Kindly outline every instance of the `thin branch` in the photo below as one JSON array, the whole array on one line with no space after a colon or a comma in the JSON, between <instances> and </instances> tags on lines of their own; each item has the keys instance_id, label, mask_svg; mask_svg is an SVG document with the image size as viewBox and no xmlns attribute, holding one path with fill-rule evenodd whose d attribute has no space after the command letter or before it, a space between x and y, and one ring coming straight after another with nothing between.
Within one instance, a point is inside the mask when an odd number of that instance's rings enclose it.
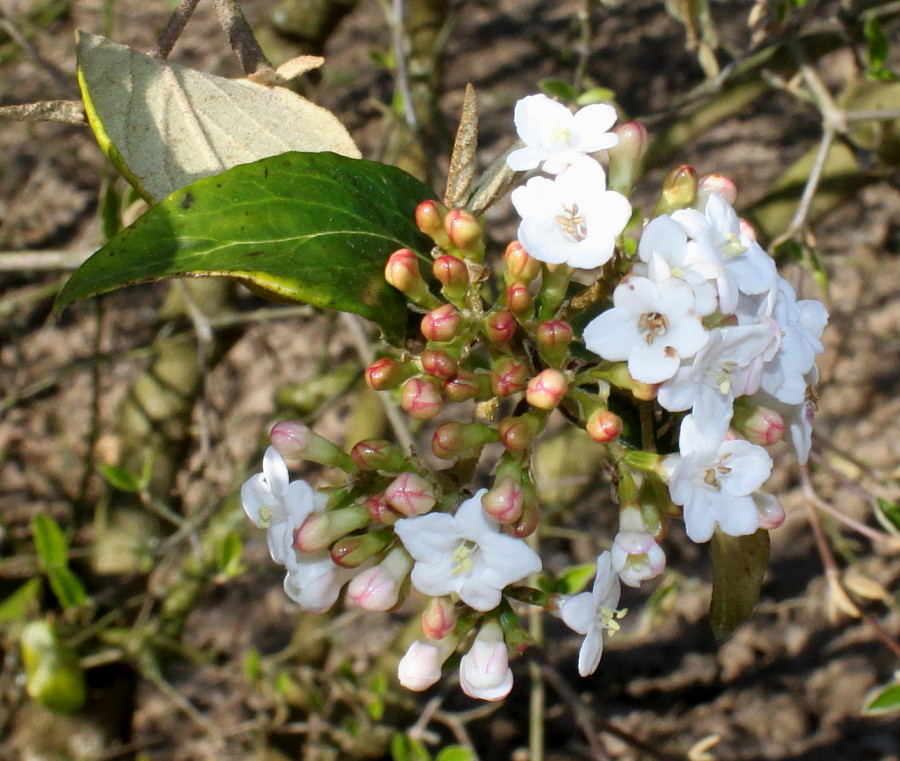
<instances>
[{"instance_id":1,"label":"thin branch","mask_svg":"<svg viewBox=\"0 0 900 761\"><path fill-rule=\"evenodd\" d=\"M591 9L593 0L583 0L576 14L579 28L578 53L578 59L573 78L573 88L576 94L580 93L583 88L588 62L590 55L593 36L591 20Z\"/></svg>"},{"instance_id":2,"label":"thin branch","mask_svg":"<svg viewBox=\"0 0 900 761\"><path fill-rule=\"evenodd\" d=\"M388 14L393 46L395 51L397 87L400 93L403 106L404 117L410 130L416 133L420 128L414 106L408 68L405 29L405 0L393 0L391 10Z\"/></svg>"},{"instance_id":3,"label":"thin branch","mask_svg":"<svg viewBox=\"0 0 900 761\"><path fill-rule=\"evenodd\" d=\"M161 34L155 47L151 50L150 55L162 60L167 59L200 0L182 0L172 14L167 25Z\"/></svg>"},{"instance_id":4,"label":"thin branch","mask_svg":"<svg viewBox=\"0 0 900 761\"><path fill-rule=\"evenodd\" d=\"M75 252L47 249L49 250L29 250L0 252L0 272L36 271L57 270L75 270L95 252Z\"/></svg>"},{"instance_id":5,"label":"thin branch","mask_svg":"<svg viewBox=\"0 0 900 761\"><path fill-rule=\"evenodd\" d=\"M215 7L220 23L228 36L231 47L239 57L245 75L251 75L263 72L271 73L273 81L277 80L277 76L266 58L249 25L243 13L237 0L215 0Z\"/></svg>"},{"instance_id":6,"label":"thin branch","mask_svg":"<svg viewBox=\"0 0 900 761\"><path fill-rule=\"evenodd\" d=\"M32 122L37 121L46 121L84 126L87 122L81 101L73 100L53 100L0 107L0 117L12 120Z\"/></svg>"}]
</instances>

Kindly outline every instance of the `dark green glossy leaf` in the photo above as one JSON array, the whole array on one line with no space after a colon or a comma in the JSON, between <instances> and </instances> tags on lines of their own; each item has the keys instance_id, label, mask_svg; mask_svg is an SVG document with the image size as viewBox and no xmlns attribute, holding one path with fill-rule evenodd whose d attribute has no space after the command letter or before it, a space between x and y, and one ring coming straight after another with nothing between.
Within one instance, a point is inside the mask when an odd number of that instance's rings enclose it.
<instances>
[{"instance_id":1,"label":"dark green glossy leaf","mask_svg":"<svg viewBox=\"0 0 900 761\"><path fill-rule=\"evenodd\" d=\"M406 299L384 281L383 270L388 255L404 246L425 255L432 243L417 230L413 215L418 203L434 194L406 172L383 164L326 153L291 153L236 167L218 176L201 179L167 197L93 255L70 279L57 299L57 310L77 300L136 283L178 276L232 276L279 300L307 302L316 306L354 312L377 322L389 336L398 337L406 323Z\"/></svg>"},{"instance_id":2,"label":"dark green glossy leaf","mask_svg":"<svg viewBox=\"0 0 900 761\"><path fill-rule=\"evenodd\" d=\"M716 639L722 641L728 638L742 621L748 617L757 603L769 556L770 544L768 531L760 529L752 535L736 537L730 536L717 529L711 540L711 551L713 563L713 589L710 610L711 625Z\"/></svg>"},{"instance_id":3,"label":"dark green glossy leaf","mask_svg":"<svg viewBox=\"0 0 900 761\"><path fill-rule=\"evenodd\" d=\"M900 711L900 682L895 683L878 689L875 693L867 702L862 712L867 715L874 715L896 711Z\"/></svg>"},{"instance_id":4,"label":"dark green glossy leaf","mask_svg":"<svg viewBox=\"0 0 900 761\"><path fill-rule=\"evenodd\" d=\"M67 551L67 542L62 531L53 518L45 514L39 513L32 519L32 529L35 546L43 567L47 570L57 568L66 567L68 562Z\"/></svg>"}]
</instances>

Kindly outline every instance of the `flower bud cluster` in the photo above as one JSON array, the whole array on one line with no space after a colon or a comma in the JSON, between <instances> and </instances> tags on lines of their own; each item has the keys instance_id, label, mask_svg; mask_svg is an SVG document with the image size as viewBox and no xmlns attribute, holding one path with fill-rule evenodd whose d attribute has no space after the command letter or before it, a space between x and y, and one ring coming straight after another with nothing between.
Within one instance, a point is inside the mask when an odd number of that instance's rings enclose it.
<instances>
[{"instance_id":1,"label":"flower bud cluster","mask_svg":"<svg viewBox=\"0 0 900 761\"><path fill-rule=\"evenodd\" d=\"M818 301L800 300L733 208L738 189L730 179L678 166L667 175L651 219L635 222L629 200L649 138L644 127L631 121L614 128L615 110L606 104L589 105L576 113L544 96L530 96L517 103L514 122L524 146L508 155L513 171L543 170L511 193L522 224L501 258L489 256L482 224L471 212L426 200L415 211L416 226L434 242L431 264L410 249L398 249L386 261L385 278L420 316L420 336L369 364L364 376L369 387L390 394L411 419L431 423L431 453L450 468L433 470L387 441L371 439L357 443L349 454L292 420L275 425L262 467L242 488L243 507L254 524L266 530L271 558L286 567L285 591L305 610L327 611L346 586L346 600L369 611L398 608L412 590L425 597L421 634L399 662L398 680L411 690L425 690L437 682L449 657L461 650L460 683L465 694L485 700L501 700L513 687L509 656L527 642L511 602L542 606L584 637L577 668L585 676L597 669L605 638L619 630L621 586L638 587L666 569L665 541L669 520L683 520L690 539L705 543L717 529L734 537L780 526L785 514L776 498L762 490L773 464L766 448L786 437L802 463L808 458L818 352L828 314ZM619 529L597 561L592 591L565 595L526 586L543 569L540 557L525 540L539 528L541 513L532 468L533 451L553 415L577 422L607 454L619 501ZM303 480L291 481L283 458L302 459L345 471L347 485L319 493ZM474 473L486 449L499 454L487 487L477 491L459 474ZM600 269L592 286L572 282L577 270ZM630 223L639 242L630 245L623 236Z\"/></svg>"}]
</instances>

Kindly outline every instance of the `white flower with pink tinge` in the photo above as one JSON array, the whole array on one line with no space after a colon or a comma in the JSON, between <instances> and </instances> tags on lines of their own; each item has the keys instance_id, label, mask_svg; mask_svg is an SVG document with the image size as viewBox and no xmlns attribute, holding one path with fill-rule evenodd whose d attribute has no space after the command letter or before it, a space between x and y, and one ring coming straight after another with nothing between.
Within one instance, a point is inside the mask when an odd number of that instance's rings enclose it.
<instances>
[{"instance_id":1,"label":"white flower with pink tinge","mask_svg":"<svg viewBox=\"0 0 900 761\"><path fill-rule=\"evenodd\" d=\"M594 673L598 666L602 655L604 640L604 632L615 633L620 627L616 619L622 617L625 612L616 609L620 599L621 588L619 576L613 569L610 551L604 551L596 560L596 575L591 592L585 592L572 596L563 596L559 603L559 616L574 632L586 636L580 649L578 663L579 674L584 677Z\"/></svg>"},{"instance_id":2,"label":"white flower with pink tinge","mask_svg":"<svg viewBox=\"0 0 900 761\"><path fill-rule=\"evenodd\" d=\"M664 571L666 563L666 555L654 537L648 532L639 508L627 506L620 511L619 522L619 531L615 537L610 551L612 566L623 583L632 587L639 587L643 581L655 578Z\"/></svg>"},{"instance_id":3,"label":"white flower with pink tinge","mask_svg":"<svg viewBox=\"0 0 900 761\"><path fill-rule=\"evenodd\" d=\"M617 116L614 108L606 104L594 104L584 107L574 114L565 106L544 95L537 94L523 98L515 105L514 120L519 136L527 146L513 151L507 158L507 165L515 171L525 171L536 168L543 162L543 170L550 174L559 174L582 155L614 147L619 141L618 136L608 131L616 121Z\"/></svg>"},{"instance_id":4,"label":"white flower with pink tinge","mask_svg":"<svg viewBox=\"0 0 900 761\"><path fill-rule=\"evenodd\" d=\"M666 457L662 464L669 474L669 490L673 503L684 506L684 520L688 537L699 544L711 538L717 524L727 534L734 536L753 534L760 526L760 513L754 495L770 475L773 463L771 458L763 448L740 439L725 439L727 422L724 426L718 421L703 421L708 429L701 432L697 418L689 414L682 420L679 439L679 454Z\"/></svg>"},{"instance_id":5,"label":"white flower with pink tinge","mask_svg":"<svg viewBox=\"0 0 900 761\"><path fill-rule=\"evenodd\" d=\"M587 157L581 157L564 173L551 180L545 177L535 177L513 191L511 200L522 220L518 230L518 239L532 257L548 264L566 264L572 267L590 269L601 266L610 260L615 250L615 241L625 228L631 215L631 205L622 194L606 189L606 176L601 164Z\"/></svg>"},{"instance_id":6,"label":"white flower with pink tinge","mask_svg":"<svg viewBox=\"0 0 900 761\"><path fill-rule=\"evenodd\" d=\"M482 625L469 651L462 657L459 668L460 686L468 696L488 701L497 701L506 697L513 687L513 674L509 665L508 652L501 627L496 621L489 621Z\"/></svg>"},{"instance_id":7,"label":"white flower with pink tinge","mask_svg":"<svg viewBox=\"0 0 900 761\"><path fill-rule=\"evenodd\" d=\"M503 588L541 570L541 560L526 542L500 533L500 524L489 518L482 509L481 498L488 491L483 489L461 504L455 515L436 513L398 520L394 529L407 551L416 561L411 573L411 581L414 587L426 595L437 596L456 594L466 604L478 611L490 611L500 604Z\"/></svg>"},{"instance_id":8,"label":"white flower with pink tinge","mask_svg":"<svg viewBox=\"0 0 900 761\"><path fill-rule=\"evenodd\" d=\"M680 367L682 360L690 358L705 346L709 337L699 317L693 312L694 298L692 290L684 281L672 278L656 283L646 278L633 276L622 281L613 292L613 308L601 314L589 323L584 330L584 341L589 350L608 360L617 361L627 360L629 372L635 380L650 384L659 383L672 377Z\"/></svg>"},{"instance_id":9,"label":"white flower with pink tinge","mask_svg":"<svg viewBox=\"0 0 900 761\"><path fill-rule=\"evenodd\" d=\"M357 569L347 569L335 564L327 550L311 553L297 552L294 561L288 564L288 572L284 581L284 592L304 610L315 613L326 613L336 602L342 587L357 573Z\"/></svg>"}]
</instances>

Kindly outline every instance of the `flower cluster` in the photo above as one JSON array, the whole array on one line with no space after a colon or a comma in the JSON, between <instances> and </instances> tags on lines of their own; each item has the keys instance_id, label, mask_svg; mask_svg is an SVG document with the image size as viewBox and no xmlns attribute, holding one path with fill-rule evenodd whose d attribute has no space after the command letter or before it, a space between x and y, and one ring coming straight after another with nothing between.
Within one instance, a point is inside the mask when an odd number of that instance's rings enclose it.
<instances>
[{"instance_id":1,"label":"flower cluster","mask_svg":"<svg viewBox=\"0 0 900 761\"><path fill-rule=\"evenodd\" d=\"M425 260L409 249L397 250L386 262L385 277L421 316L419 339L385 353L365 369L369 387L391 395L409 416L424 423L452 410L432 431L431 452L451 468L436 470L385 440L359 441L348 454L294 420L275 425L262 468L242 489L243 506L253 523L267 530L271 558L286 568L285 590L304 610L327 611L346 589L345 601L371 611L395 610L414 592L424 597L420 637L409 648L397 667L400 683L416 691L436 684L449 657L460 651L459 682L466 695L487 700L502 700L514 686L509 658L531 642L515 613L521 603L543 607L583 637L577 668L586 677L598 668L605 637L619 630L621 586L637 587L664 571L667 523L682 518L690 540L707 542L717 529L734 537L780 526L785 514L775 497L762 490L773 466L767 449L786 435L802 463L809 455L816 359L828 314L818 301L800 300L733 208L736 186L717 174L699 180L692 167L679 167L666 178L659 203L648 221L636 219L628 200L648 138L643 126L630 122L616 126L613 107L597 103L575 113L544 96L530 96L516 105L515 124L524 146L509 153L508 164L515 171L543 170L511 193L522 224L500 261L489 258L482 224L468 211L425 200L416 210L416 225L434 241L429 280L420 271ZM581 591L543 573L541 559L527 541L542 521L532 469L532 449L557 408L582 427L607 454L618 497L618 532L597 558L592 591ZM290 481L285 460L305 460L345 471L347 484L318 492L303 481ZM476 474L487 446L501 445L485 488L475 490L462 474ZM587 287L577 280L588 270L598 270Z\"/></svg>"}]
</instances>

